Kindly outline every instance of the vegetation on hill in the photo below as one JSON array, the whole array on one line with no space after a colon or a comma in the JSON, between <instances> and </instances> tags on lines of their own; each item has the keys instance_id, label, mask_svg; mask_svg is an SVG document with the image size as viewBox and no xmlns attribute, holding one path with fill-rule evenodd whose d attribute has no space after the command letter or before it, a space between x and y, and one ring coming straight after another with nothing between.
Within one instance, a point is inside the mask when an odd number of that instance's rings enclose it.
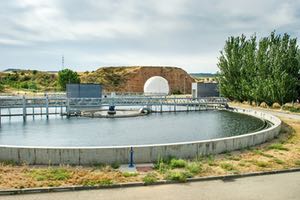
<instances>
[{"instance_id":1,"label":"vegetation on hill","mask_svg":"<svg viewBox=\"0 0 300 200\"><path fill-rule=\"evenodd\" d=\"M6 88L17 90L39 91L53 91L57 90L57 75L55 74L37 71L35 70L23 70L21 71L15 71L7 73L0 73L0 89L2 92Z\"/></svg>"},{"instance_id":2,"label":"vegetation on hill","mask_svg":"<svg viewBox=\"0 0 300 200\"><path fill-rule=\"evenodd\" d=\"M21 70L5 72L0 72L0 92L7 91L15 90L30 91L35 92L56 91L65 90L65 85L68 83L98 83L103 85L106 90L111 91L118 91L119 87L126 83L128 77L132 71L138 69L138 67L105 67L91 72L87 71L82 73L78 73L67 69L60 71L56 73L43 72L35 70Z\"/></svg>"},{"instance_id":3,"label":"vegetation on hill","mask_svg":"<svg viewBox=\"0 0 300 200\"><path fill-rule=\"evenodd\" d=\"M135 67L106 67L104 68L99 68L98 70L91 72L85 72L79 77L81 78L81 82L86 83L97 83L102 84L105 89L109 91L116 91L122 84L126 83L128 76L129 75L131 71L135 69Z\"/></svg>"},{"instance_id":4,"label":"vegetation on hill","mask_svg":"<svg viewBox=\"0 0 300 200\"><path fill-rule=\"evenodd\" d=\"M220 84L220 91L222 95L233 100L255 102L258 104L265 101L269 106L276 102L282 104L296 100L299 96L299 77L300 66L299 51L296 38L291 38L289 34L277 35L273 32L267 37L265 37L257 41L257 37L254 35L247 39L245 35L243 35L236 37L229 37L219 58L218 66L220 70L218 77Z\"/></svg>"}]
</instances>

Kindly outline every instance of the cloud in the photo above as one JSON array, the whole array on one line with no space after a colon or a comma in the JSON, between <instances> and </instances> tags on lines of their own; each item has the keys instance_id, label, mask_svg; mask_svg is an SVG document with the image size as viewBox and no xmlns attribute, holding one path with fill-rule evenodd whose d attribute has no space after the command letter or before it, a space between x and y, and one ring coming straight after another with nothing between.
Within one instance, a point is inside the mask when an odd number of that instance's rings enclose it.
<instances>
[{"instance_id":1,"label":"cloud","mask_svg":"<svg viewBox=\"0 0 300 200\"><path fill-rule=\"evenodd\" d=\"M190 72L199 72L198 70L194 70L201 66L207 67L209 69L211 64L217 61L216 57L209 54L204 55L194 54L189 54L174 56L172 54L166 55L162 55L155 53L150 54L146 54L142 52L117 52L119 53L95 55L85 54L80 54L80 59L89 65L82 66L82 71L88 70L91 66L95 66L90 69L95 69L99 67L108 66L157 66L155 65L164 66L175 66L182 67L186 70ZM205 72L216 72L212 69ZM190 65L186 65L187 62Z\"/></svg>"},{"instance_id":2,"label":"cloud","mask_svg":"<svg viewBox=\"0 0 300 200\"><path fill-rule=\"evenodd\" d=\"M192 72L201 71L215 72L217 59L227 37L243 33L249 35L255 33L259 36L264 36L276 29L279 33L286 32L290 33L295 37L299 36L300 30L300 2L289 0L285 1L273 0L258 1L218 0L205 1L191 0L147 0L143 1L135 0L100 0L63 0L12 0L0 2L0 54L4 55L0 61L0 70L8 66L19 67L31 67L46 70L56 70L60 68L60 61L62 53L66 55L66 63L76 70L87 70L85 66L90 66L91 69L101 65L172 65L181 66ZM19 59L13 59L16 55Z\"/></svg>"}]
</instances>

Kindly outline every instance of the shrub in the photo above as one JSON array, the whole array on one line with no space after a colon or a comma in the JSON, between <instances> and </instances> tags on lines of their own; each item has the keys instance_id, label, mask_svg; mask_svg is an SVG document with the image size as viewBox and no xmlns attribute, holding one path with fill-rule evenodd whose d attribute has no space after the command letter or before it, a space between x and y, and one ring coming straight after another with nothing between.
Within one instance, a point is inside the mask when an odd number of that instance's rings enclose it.
<instances>
[{"instance_id":1,"label":"shrub","mask_svg":"<svg viewBox=\"0 0 300 200\"><path fill-rule=\"evenodd\" d=\"M138 176L138 173L136 172L124 172L123 175L125 177L133 177Z\"/></svg>"},{"instance_id":2,"label":"shrub","mask_svg":"<svg viewBox=\"0 0 300 200\"><path fill-rule=\"evenodd\" d=\"M179 159L172 159L170 162L171 169L172 167L173 169L176 168L184 168L187 164L185 160Z\"/></svg>"},{"instance_id":3,"label":"shrub","mask_svg":"<svg viewBox=\"0 0 300 200\"><path fill-rule=\"evenodd\" d=\"M261 104L260 102L260 107L264 108L268 108L268 107L267 103L263 102Z\"/></svg>"},{"instance_id":4,"label":"shrub","mask_svg":"<svg viewBox=\"0 0 300 200\"><path fill-rule=\"evenodd\" d=\"M165 158L159 157L157 160L157 161L154 166L157 170L162 162L163 163L169 165L172 159L176 159L174 157L170 156Z\"/></svg>"},{"instance_id":5,"label":"shrub","mask_svg":"<svg viewBox=\"0 0 300 200\"><path fill-rule=\"evenodd\" d=\"M117 162L115 162L111 164L111 167L114 169L118 169L120 166L121 165Z\"/></svg>"},{"instance_id":6,"label":"shrub","mask_svg":"<svg viewBox=\"0 0 300 200\"><path fill-rule=\"evenodd\" d=\"M272 108L277 109L281 108L281 105L278 103L273 103Z\"/></svg>"},{"instance_id":7,"label":"shrub","mask_svg":"<svg viewBox=\"0 0 300 200\"><path fill-rule=\"evenodd\" d=\"M35 90L39 89L38 88L36 83L34 82L28 82L28 89Z\"/></svg>"},{"instance_id":8,"label":"shrub","mask_svg":"<svg viewBox=\"0 0 300 200\"><path fill-rule=\"evenodd\" d=\"M209 166L217 166L217 162L216 164L215 159L213 155L209 155L207 158L207 162Z\"/></svg>"},{"instance_id":9,"label":"shrub","mask_svg":"<svg viewBox=\"0 0 300 200\"><path fill-rule=\"evenodd\" d=\"M253 106L257 106L257 103L254 101L252 101L251 105Z\"/></svg>"},{"instance_id":10,"label":"shrub","mask_svg":"<svg viewBox=\"0 0 300 200\"><path fill-rule=\"evenodd\" d=\"M226 156L227 159L237 161L241 160L241 157L237 155L238 156L229 155L231 156Z\"/></svg>"},{"instance_id":11,"label":"shrub","mask_svg":"<svg viewBox=\"0 0 300 200\"><path fill-rule=\"evenodd\" d=\"M147 175L143 178L143 182L148 185L148 184L152 184L158 181L157 175L154 173L153 172L146 174Z\"/></svg>"},{"instance_id":12,"label":"shrub","mask_svg":"<svg viewBox=\"0 0 300 200\"><path fill-rule=\"evenodd\" d=\"M155 164L154 167L155 169L162 173L165 173L168 169L169 171L170 166L169 165L171 159L167 159L159 158Z\"/></svg>"},{"instance_id":13,"label":"shrub","mask_svg":"<svg viewBox=\"0 0 300 200\"><path fill-rule=\"evenodd\" d=\"M178 89L174 89L176 90L173 90L172 94L175 95L179 95L183 93Z\"/></svg>"},{"instance_id":14,"label":"shrub","mask_svg":"<svg viewBox=\"0 0 300 200\"><path fill-rule=\"evenodd\" d=\"M261 161L257 161L253 163L259 167L266 168L264 167L269 167L269 164L267 162Z\"/></svg>"},{"instance_id":15,"label":"shrub","mask_svg":"<svg viewBox=\"0 0 300 200\"><path fill-rule=\"evenodd\" d=\"M244 161L242 161L238 163L238 165L244 167L249 165Z\"/></svg>"},{"instance_id":16,"label":"shrub","mask_svg":"<svg viewBox=\"0 0 300 200\"><path fill-rule=\"evenodd\" d=\"M192 164L188 164L186 168L190 173L195 174L199 174L202 170L202 165L199 163L190 163Z\"/></svg>"},{"instance_id":17,"label":"shrub","mask_svg":"<svg viewBox=\"0 0 300 200\"><path fill-rule=\"evenodd\" d=\"M254 153L258 155L262 155L262 156L270 158L275 157L271 155L263 152L262 150L254 149L253 152Z\"/></svg>"},{"instance_id":18,"label":"shrub","mask_svg":"<svg viewBox=\"0 0 300 200\"><path fill-rule=\"evenodd\" d=\"M227 171L231 171L236 170L233 164L227 163L222 163L221 162L220 167Z\"/></svg>"},{"instance_id":19,"label":"shrub","mask_svg":"<svg viewBox=\"0 0 300 200\"><path fill-rule=\"evenodd\" d=\"M22 82L22 84L21 82L19 86L24 89L28 89L29 87L27 82Z\"/></svg>"},{"instance_id":20,"label":"shrub","mask_svg":"<svg viewBox=\"0 0 300 200\"><path fill-rule=\"evenodd\" d=\"M82 185L87 186L93 186L97 185L104 186L108 186L113 184L113 181L111 179L105 178L104 179L96 180L84 180L82 184Z\"/></svg>"},{"instance_id":21,"label":"shrub","mask_svg":"<svg viewBox=\"0 0 300 200\"><path fill-rule=\"evenodd\" d=\"M71 173L67 170L63 168L48 168L46 169L34 169L30 171L29 170L29 175L33 178L37 180L37 181L52 180L56 181L57 180L65 180L70 178L71 177Z\"/></svg>"},{"instance_id":22,"label":"shrub","mask_svg":"<svg viewBox=\"0 0 300 200\"><path fill-rule=\"evenodd\" d=\"M159 171L159 172L164 173L168 170L169 170L170 166L167 164L162 162L158 164L154 167Z\"/></svg>"},{"instance_id":23,"label":"shrub","mask_svg":"<svg viewBox=\"0 0 300 200\"><path fill-rule=\"evenodd\" d=\"M284 164L284 161L277 158L274 158L273 161L278 164Z\"/></svg>"},{"instance_id":24,"label":"shrub","mask_svg":"<svg viewBox=\"0 0 300 200\"><path fill-rule=\"evenodd\" d=\"M105 165L107 164L101 163L93 163L92 166L97 169L101 169L107 166Z\"/></svg>"},{"instance_id":25,"label":"shrub","mask_svg":"<svg viewBox=\"0 0 300 200\"><path fill-rule=\"evenodd\" d=\"M29 81L31 78L30 76L26 75L24 77L23 75L20 79L21 82Z\"/></svg>"},{"instance_id":26,"label":"shrub","mask_svg":"<svg viewBox=\"0 0 300 200\"><path fill-rule=\"evenodd\" d=\"M169 180L181 182L186 182L187 178L190 178L194 176L189 172L172 171L169 171L166 176L166 179Z\"/></svg>"},{"instance_id":27,"label":"shrub","mask_svg":"<svg viewBox=\"0 0 300 200\"><path fill-rule=\"evenodd\" d=\"M47 186L50 187L57 187L61 185L60 182L56 181L51 181L47 183Z\"/></svg>"},{"instance_id":28,"label":"shrub","mask_svg":"<svg viewBox=\"0 0 300 200\"><path fill-rule=\"evenodd\" d=\"M36 83L34 82L23 82L19 84L20 88L25 89L37 90L38 88Z\"/></svg>"},{"instance_id":29,"label":"shrub","mask_svg":"<svg viewBox=\"0 0 300 200\"><path fill-rule=\"evenodd\" d=\"M288 110L291 112L300 112L300 108L293 107Z\"/></svg>"},{"instance_id":30,"label":"shrub","mask_svg":"<svg viewBox=\"0 0 300 200\"><path fill-rule=\"evenodd\" d=\"M273 143L275 144L271 144L269 147L268 145L268 149L272 149L279 150L287 151L290 150L282 145L284 144L277 143Z\"/></svg>"},{"instance_id":31,"label":"shrub","mask_svg":"<svg viewBox=\"0 0 300 200\"><path fill-rule=\"evenodd\" d=\"M287 103L285 104L281 107L285 110L291 110L289 109L293 108L293 104Z\"/></svg>"},{"instance_id":32,"label":"shrub","mask_svg":"<svg viewBox=\"0 0 300 200\"><path fill-rule=\"evenodd\" d=\"M7 165L9 166L13 166L17 165L17 162L16 162L12 160L1 160L0 163L0 165L5 165L3 166Z\"/></svg>"},{"instance_id":33,"label":"shrub","mask_svg":"<svg viewBox=\"0 0 300 200\"><path fill-rule=\"evenodd\" d=\"M283 104L285 105L281 107L285 110L287 110L291 112L300 112L300 109L299 104L295 104L287 103L285 104Z\"/></svg>"}]
</instances>

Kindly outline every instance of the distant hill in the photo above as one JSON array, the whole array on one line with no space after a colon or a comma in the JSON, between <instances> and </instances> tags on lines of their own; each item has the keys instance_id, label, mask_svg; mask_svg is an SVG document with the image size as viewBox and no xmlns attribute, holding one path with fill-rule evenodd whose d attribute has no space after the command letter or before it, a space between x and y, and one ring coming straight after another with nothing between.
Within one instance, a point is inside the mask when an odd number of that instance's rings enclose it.
<instances>
[{"instance_id":1,"label":"distant hill","mask_svg":"<svg viewBox=\"0 0 300 200\"><path fill-rule=\"evenodd\" d=\"M54 74L59 72L57 71L43 71L49 73L54 73Z\"/></svg>"},{"instance_id":2,"label":"distant hill","mask_svg":"<svg viewBox=\"0 0 300 200\"><path fill-rule=\"evenodd\" d=\"M36 71L50 73L58 73L58 71L45 71L35 70L29 69L31 70L27 69L29 70L24 69L12 68L8 68L2 71L3 72L23 72L21 71L25 72Z\"/></svg>"},{"instance_id":3,"label":"distant hill","mask_svg":"<svg viewBox=\"0 0 300 200\"><path fill-rule=\"evenodd\" d=\"M191 93L191 86L195 79L182 69L177 67L157 66L125 66L123 67L102 67L94 71L79 72L80 78L82 83L100 83L106 92L129 92L142 93L145 82L152 76L161 76L168 80L170 88L170 92L174 94ZM27 90L38 91L55 91L59 90L58 81L58 74L54 71L47 72L34 70L24 70L9 68L4 73L0 73L0 83L5 86L5 89L11 91L18 90L18 91L22 90L29 91Z\"/></svg>"},{"instance_id":4,"label":"distant hill","mask_svg":"<svg viewBox=\"0 0 300 200\"><path fill-rule=\"evenodd\" d=\"M216 74L214 73L190 73L189 75L196 78L211 78L216 77Z\"/></svg>"},{"instance_id":5,"label":"distant hill","mask_svg":"<svg viewBox=\"0 0 300 200\"><path fill-rule=\"evenodd\" d=\"M3 72L10 72L19 71L23 71L21 69L13 68L8 68L2 71Z\"/></svg>"}]
</instances>

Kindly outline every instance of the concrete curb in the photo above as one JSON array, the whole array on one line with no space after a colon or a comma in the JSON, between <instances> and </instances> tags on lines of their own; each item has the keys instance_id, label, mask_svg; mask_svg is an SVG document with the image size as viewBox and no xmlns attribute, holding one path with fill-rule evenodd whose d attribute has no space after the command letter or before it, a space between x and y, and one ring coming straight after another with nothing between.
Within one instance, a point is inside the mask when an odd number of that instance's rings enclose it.
<instances>
[{"instance_id":1,"label":"concrete curb","mask_svg":"<svg viewBox=\"0 0 300 200\"><path fill-rule=\"evenodd\" d=\"M74 191L87 190L106 189L121 188L125 188L145 186L149 186L169 184L175 184L182 183L182 182L163 180L162 180L155 183L151 184L148 185L142 182L121 183L105 186L75 186L53 187L31 188L20 189L16 189L0 190L0 196L7 195L33 194L39 193L60 192ZM256 176L257 176L286 173L296 172L300 172L300 168L292 168L290 169L278 170L258 172L254 172L242 174L238 174L219 176L198 177L192 178L188 178L186 182L184 183L195 182L205 181L220 180L228 180L247 177Z\"/></svg>"}]
</instances>

